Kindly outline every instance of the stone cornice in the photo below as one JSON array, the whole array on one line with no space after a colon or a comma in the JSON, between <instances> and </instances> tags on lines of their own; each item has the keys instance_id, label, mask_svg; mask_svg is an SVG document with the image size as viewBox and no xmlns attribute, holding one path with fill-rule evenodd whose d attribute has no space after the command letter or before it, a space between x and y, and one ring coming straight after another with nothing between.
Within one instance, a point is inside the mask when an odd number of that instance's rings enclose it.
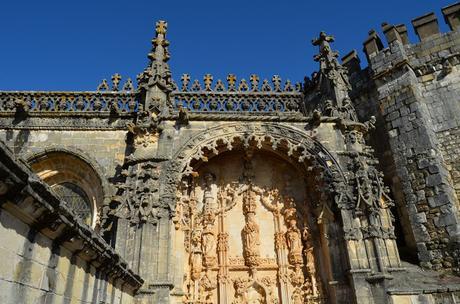
<instances>
[{"instance_id":1,"label":"stone cornice","mask_svg":"<svg viewBox=\"0 0 460 304\"><path fill-rule=\"evenodd\" d=\"M138 290L143 285L143 279L132 271L124 260L115 252L113 248L104 241L100 235L79 220L70 208L51 191L50 187L38 178L21 159L15 159L11 151L4 144L0 142L0 180L0 206L11 214L51 239L57 245L62 246L92 265L102 273L108 276L111 280L120 282L122 286L132 291Z\"/></svg>"}]
</instances>

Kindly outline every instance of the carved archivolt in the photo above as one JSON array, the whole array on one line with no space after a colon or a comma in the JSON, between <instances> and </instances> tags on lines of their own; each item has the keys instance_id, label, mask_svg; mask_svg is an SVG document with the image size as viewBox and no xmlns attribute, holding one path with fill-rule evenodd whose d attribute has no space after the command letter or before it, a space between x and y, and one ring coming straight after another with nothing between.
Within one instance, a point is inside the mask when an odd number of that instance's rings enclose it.
<instances>
[{"instance_id":1,"label":"carved archivolt","mask_svg":"<svg viewBox=\"0 0 460 304\"><path fill-rule=\"evenodd\" d=\"M256 125L245 125L238 123L230 123L208 129L192 138L173 156L165 175L164 187L161 192L162 201L168 203L173 211L175 203L174 199L176 189L183 177L196 174L192 166L193 161L207 162L209 157L213 157L225 151L232 150L238 146L244 149L254 148L274 151L275 153L284 155L301 163L306 163L306 170L317 170L324 180L328 180L323 190L333 192L341 186L347 185L346 179L339 165L332 155L317 141L310 137L306 136L305 131L301 131L294 128L280 124L264 123Z\"/></svg>"}]
</instances>

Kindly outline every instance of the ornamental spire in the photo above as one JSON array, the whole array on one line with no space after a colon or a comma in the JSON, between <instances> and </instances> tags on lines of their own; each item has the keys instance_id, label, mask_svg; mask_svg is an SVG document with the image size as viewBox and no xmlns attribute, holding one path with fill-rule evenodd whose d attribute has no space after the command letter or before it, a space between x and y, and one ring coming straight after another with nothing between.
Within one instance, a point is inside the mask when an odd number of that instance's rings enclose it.
<instances>
[{"instance_id":1,"label":"ornamental spire","mask_svg":"<svg viewBox=\"0 0 460 304\"><path fill-rule=\"evenodd\" d=\"M170 56L168 48L170 42L166 39L167 27L167 22L161 20L156 22L155 31L155 36L152 40L152 48L148 56L150 61L148 66L142 73L138 75L138 82L141 92L145 92L145 109L157 113L161 112L163 109L167 108L166 104L168 100L168 94L173 90L175 86L173 81L168 63Z\"/></svg>"},{"instance_id":2,"label":"ornamental spire","mask_svg":"<svg viewBox=\"0 0 460 304\"><path fill-rule=\"evenodd\" d=\"M325 32L320 32L319 37L312 40L312 44L319 47L319 53L314 56L314 60L319 62L319 71L313 74L313 79L306 78L305 91L310 92L307 104L309 103L317 108L324 116L337 116L351 120L357 121L356 113L349 95L351 88L348 77L346 68L341 65L337 59L339 55L337 51L332 50L330 43L334 41L334 37L326 34Z\"/></svg>"},{"instance_id":3,"label":"ornamental spire","mask_svg":"<svg viewBox=\"0 0 460 304\"><path fill-rule=\"evenodd\" d=\"M156 35L154 39L152 39L152 43L153 47L151 52L148 54L148 58L153 62L154 61L162 62L166 63L170 57L168 48L169 44L169 41L165 39L166 34L167 30L167 22L161 20L156 22L155 31L156 29Z\"/></svg>"},{"instance_id":4,"label":"ornamental spire","mask_svg":"<svg viewBox=\"0 0 460 304\"><path fill-rule=\"evenodd\" d=\"M350 99L348 93L350 91L351 87L349 82L346 68L341 65L337 59L339 55L337 51L332 50L329 42L334 42L334 37L321 31L318 38L312 40L312 44L319 47L319 53L313 57L315 61L319 62L319 71L316 81L318 81L318 85L324 96L333 100L337 107L342 107L344 102L348 103Z\"/></svg>"}]
</instances>

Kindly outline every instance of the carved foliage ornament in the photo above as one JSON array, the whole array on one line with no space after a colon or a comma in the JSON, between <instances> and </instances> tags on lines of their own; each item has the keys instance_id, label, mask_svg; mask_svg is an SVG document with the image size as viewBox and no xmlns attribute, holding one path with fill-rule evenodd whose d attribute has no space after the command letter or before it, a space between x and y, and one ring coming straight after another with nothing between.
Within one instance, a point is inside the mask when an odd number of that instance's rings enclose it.
<instances>
[{"instance_id":1,"label":"carved foliage ornament","mask_svg":"<svg viewBox=\"0 0 460 304\"><path fill-rule=\"evenodd\" d=\"M237 143L241 143L243 148L248 148L252 145L259 149L273 149L294 158L300 163L308 161L308 170L317 170L325 181L325 185L322 189L327 192L339 194L347 183L344 175L340 167L330 153L317 142L296 129L285 126L266 123L256 126L248 126L237 124L229 124L209 129L189 140L182 149L175 154L165 173L164 190L162 194L162 201L172 200L169 205L174 206L174 199L177 186L184 177L195 174L194 170L191 165L192 161L207 161L209 155L218 155L223 149L230 150L236 147Z\"/></svg>"}]
</instances>

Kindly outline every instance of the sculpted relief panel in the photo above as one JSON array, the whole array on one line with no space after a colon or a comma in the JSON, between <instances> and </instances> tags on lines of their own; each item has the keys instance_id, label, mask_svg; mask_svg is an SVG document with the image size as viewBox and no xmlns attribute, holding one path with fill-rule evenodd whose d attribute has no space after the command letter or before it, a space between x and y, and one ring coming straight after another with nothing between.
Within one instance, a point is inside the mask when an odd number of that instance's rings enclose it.
<instances>
[{"instance_id":1,"label":"sculpted relief panel","mask_svg":"<svg viewBox=\"0 0 460 304\"><path fill-rule=\"evenodd\" d=\"M197 168L198 175L183 182L178 192L177 214L175 218L176 267L182 286L181 292L177 292L177 303L231 303L235 304L252 303L320 303L322 298L320 283L316 269L316 259L309 227L307 195L304 180L294 167L287 162L273 155L259 152L246 151L222 154Z\"/></svg>"}]
</instances>

